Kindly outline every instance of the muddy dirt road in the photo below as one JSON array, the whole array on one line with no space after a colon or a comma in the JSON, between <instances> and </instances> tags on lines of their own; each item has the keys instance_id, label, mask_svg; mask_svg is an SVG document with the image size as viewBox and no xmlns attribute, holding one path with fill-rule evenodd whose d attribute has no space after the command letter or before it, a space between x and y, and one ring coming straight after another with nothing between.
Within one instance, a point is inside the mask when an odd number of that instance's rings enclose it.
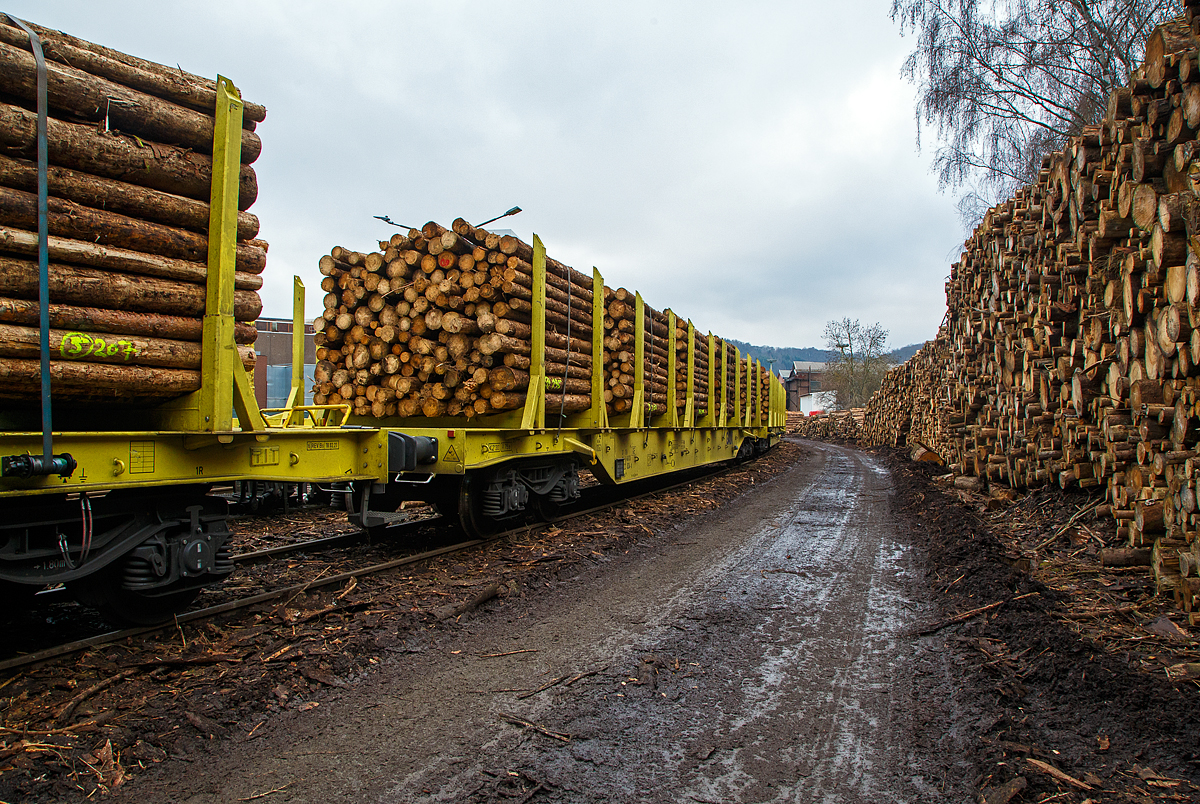
<instances>
[{"instance_id":1,"label":"muddy dirt road","mask_svg":"<svg viewBox=\"0 0 1200 804\"><path fill-rule=\"evenodd\" d=\"M936 669L908 633L928 604L918 597L919 571L894 530L889 475L871 455L828 445L810 445L796 466L668 539L640 546L558 583L419 641L370 679L309 711L279 713L247 740L216 744L210 756L168 762L116 794L119 799L219 802L271 793L264 801L590 801L958 801L966 797L951 780L952 751L913 738L916 711L925 733L948 705L922 701Z\"/></svg>"}]
</instances>

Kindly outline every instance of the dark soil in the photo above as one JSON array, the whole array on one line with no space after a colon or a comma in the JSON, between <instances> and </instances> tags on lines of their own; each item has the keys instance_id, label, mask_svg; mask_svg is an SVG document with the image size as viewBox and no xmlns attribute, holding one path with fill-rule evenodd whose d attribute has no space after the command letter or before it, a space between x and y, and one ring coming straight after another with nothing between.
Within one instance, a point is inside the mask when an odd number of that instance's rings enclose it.
<instances>
[{"instance_id":1,"label":"dark soil","mask_svg":"<svg viewBox=\"0 0 1200 804\"><path fill-rule=\"evenodd\" d=\"M938 487L931 479L943 471L934 465L914 463L893 452L888 458L914 546L926 553L930 575L946 618L1003 600L1004 604L964 623L945 627L932 635L956 651L961 660L964 709L960 727L974 735L971 753L980 774L974 783L990 804L1008 800L1004 795L1025 785L1012 801L1124 801L1200 801L1200 696L1196 682L1168 682L1160 663L1156 673L1142 667L1146 649L1147 632L1133 620L1116 626L1128 648L1121 655L1088 637L1066 617L1078 610L1079 599L1054 589L1021 568L1023 562L997 538L998 524L1032 526L1036 535L1051 537L1089 500L1086 496L1042 493L1046 502L1032 519L1014 504L1005 524L1002 513L989 530L982 513ZM1054 778L1034 761L1056 768L1091 789Z\"/></svg>"},{"instance_id":2,"label":"dark soil","mask_svg":"<svg viewBox=\"0 0 1200 804\"><path fill-rule=\"evenodd\" d=\"M187 761L203 755L210 744L250 733L277 714L309 711L369 678L390 658L423 651L433 633L456 626L457 613L495 585L499 600L523 601L588 566L738 498L748 489L794 464L800 449L785 443L764 457L724 475L553 528L361 579L339 588L298 595L285 601L91 650L0 679L0 802L93 799L125 785L135 785L138 774L170 758ZM240 540L251 547L343 532L344 519L323 511L276 518L276 533L266 537L263 517L245 517ZM369 558L363 564L387 560L386 544L336 554L324 572L340 572L355 554ZM229 585L261 586L268 564L230 578ZM309 558L283 558L277 572L290 578ZM410 552L405 545L394 545L396 556ZM222 600L227 592L205 593Z\"/></svg>"},{"instance_id":3,"label":"dark soil","mask_svg":"<svg viewBox=\"0 0 1200 804\"><path fill-rule=\"evenodd\" d=\"M1169 680L1166 669L1200 657L1191 635L1148 629L1173 611L1139 572L1100 569L1094 555L1103 537L1088 540L1087 496L1040 492L1004 503L948 490L934 479L942 470L881 449L874 454L891 470L891 508L924 597L909 615L913 664L896 722L906 724L909 753L936 758L942 777L928 799L972 795L987 803L1200 801L1200 684ZM809 448L787 444L727 476L574 522L570 526L486 547L232 616L106 647L0 679L0 801L132 800L170 765L208 775L208 758L232 752L261 735L321 714L410 658L434 666L440 661L430 647L506 621L516 622L571 580L673 544L679 526L717 516L750 488L790 469ZM683 656L692 639L678 627L680 637L634 666L606 670L569 688L653 684L645 704L696 689ZM531 765L510 769L497 765L483 773L488 800L539 800L551 790ZM718 595L688 628L741 631L746 612L727 607ZM728 732L686 748L698 768L727 748ZM483 604L491 620L453 614L495 585L499 600ZM767 773L754 800L766 800L775 778ZM609 710L594 702L598 734ZM304 520L290 525L318 533L321 522ZM635 721L629 721L631 746L638 747ZM528 736L554 746L555 737Z\"/></svg>"}]
</instances>

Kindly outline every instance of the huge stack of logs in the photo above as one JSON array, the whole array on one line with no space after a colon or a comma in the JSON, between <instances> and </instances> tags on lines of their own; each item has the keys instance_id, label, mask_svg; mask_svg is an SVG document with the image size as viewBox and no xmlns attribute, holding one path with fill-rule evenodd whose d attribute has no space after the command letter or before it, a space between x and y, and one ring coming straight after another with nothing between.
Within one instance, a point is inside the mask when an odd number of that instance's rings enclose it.
<instances>
[{"instance_id":1,"label":"huge stack of logs","mask_svg":"<svg viewBox=\"0 0 1200 804\"><path fill-rule=\"evenodd\" d=\"M799 413L789 413L787 417L786 432L804 438L819 440L853 441L861 440L864 420L864 408L855 408L849 410L833 411L811 415Z\"/></svg>"},{"instance_id":2,"label":"huge stack of logs","mask_svg":"<svg viewBox=\"0 0 1200 804\"><path fill-rule=\"evenodd\" d=\"M51 378L53 399L75 402L134 402L172 398L198 388L208 251L209 206L217 83L34 25L41 38L47 67ZM35 404L40 395L39 283L37 262L36 67L28 35L6 18L0 18L0 396L10 405ZM246 102L242 135L235 311L236 336L245 366L254 366L255 321L263 307L257 294L266 260L266 243L256 240L259 220L247 211L258 193L252 164L262 148L254 127L265 118L265 108Z\"/></svg>"},{"instance_id":3,"label":"huge stack of logs","mask_svg":"<svg viewBox=\"0 0 1200 804\"><path fill-rule=\"evenodd\" d=\"M1038 181L989 211L968 242L946 285L948 317L938 336L905 365L893 370L869 406L863 436L867 442L901 445L916 441L939 454L956 473L988 485L1019 489L1049 484L1102 491L1114 522L1111 541L1147 556L1161 591L1173 592L1186 611L1200 613L1200 500L1200 236L1200 66L1200 2L1189 0L1186 15L1155 30L1148 41L1145 61L1126 86L1112 91L1104 118L1044 160Z\"/></svg>"},{"instance_id":4,"label":"huge stack of logs","mask_svg":"<svg viewBox=\"0 0 1200 804\"><path fill-rule=\"evenodd\" d=\"M315 373L314 404L350 404L355 415L375 417L478 417L524 407L530 380L533 310L533 249L518 238L477 228L460 218L448 229L434 222L379 243L379 251L365 253L337 247L320 259L325 312L315 322L318 364ZM604 403L611 414L628 413L635 402L637 295L623 288L603 288L602 353L593 354L593 278L547 257L545 366L547 415L570 414ZM671 354L671 315L643 305L644 416L665 414L672 385L680 413L686 412L688 322L675 318L675 353ZM692 364L696 418L708 413L708 338L696 337ZM746 401L734 387L736 352L718 339L718 348L728 348L728 381L722 384L730 418L744 413ZM592 399L593 359L600 357L604 399ZM767 373L760 368L757 387L769 388ZM670 358L676 358L675 376L670 376Z\"/></svg>"},{"instance_id":5,"label":"huge stack of logs","mask_svg":"<svg viewBox=\"0 0 1200 804\"><path fill-rule=\"evenodd\" d=\"M484 232L459 219L452 231L433 222L379 244L381 251L364 254L337 247L320 260L325 312L315 323L318 361L313 401L318 404L352 404L356 415L413 417L475 416L522 407L529 382L532 347L532 248L515 237ZM547 260L546 305L546 338L547 412L572 413L591 406L592 330L592 280L554 260Z\"/></svg>"}]
</instances>

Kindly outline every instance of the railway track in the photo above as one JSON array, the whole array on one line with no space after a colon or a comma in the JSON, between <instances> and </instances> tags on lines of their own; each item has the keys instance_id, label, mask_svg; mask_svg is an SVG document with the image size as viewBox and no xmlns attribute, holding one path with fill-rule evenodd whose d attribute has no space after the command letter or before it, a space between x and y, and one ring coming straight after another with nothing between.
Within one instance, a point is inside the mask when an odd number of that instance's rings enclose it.
<instances>
[{"instance_id":1,"label":"railway track","mask_svg":"<svg viewBox=\"0 0 1200 804\"><path fill-rule=\"evenodd\" d=\"M41 663L97 647L199 621L328 586L345 583L357 578L378 574L448 554L465 551L496 540L508 539L558 526L577 518L605 511L617 506L689 485L699 480L718 477L729 472L739 463L721 464L716 471L700 470L670 476L670 483L654 478L619 487L599 485L587 488L588 495L578 503L563 509L561 515L542 521L529 523L482 538L468 539L376 563L302 581L182 613L169 623L108 631L42 648L0 661L0 672L22 670ZM382 534L358 531L240 554L234 561L241 565L259 564L279 560L291 555L345 547ZM441 517L434 516L389 526L383 535L392 540L414 535L431 527L440 528L442 533L449 533L454 526Z\"/></svg>"}]
</instances>

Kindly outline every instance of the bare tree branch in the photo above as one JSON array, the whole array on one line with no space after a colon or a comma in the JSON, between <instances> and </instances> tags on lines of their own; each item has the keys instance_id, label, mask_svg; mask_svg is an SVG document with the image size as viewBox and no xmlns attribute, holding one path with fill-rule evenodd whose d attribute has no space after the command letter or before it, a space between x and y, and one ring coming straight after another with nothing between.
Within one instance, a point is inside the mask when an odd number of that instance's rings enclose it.
<instances>
[{"instance_id":1,"label":"bare tree branch","mask_svg":"<svg viewBox=\"0 0 1200 804\"><path fill-rule=\"evenodd\" d=\"M1104 113L1109 92L1126 81L1130 72L1142 59L1145 40L1154 27L1179 13L1171 0L892 0L891 17L917 40L901 72L918 86L917 117L919 144L922 127L932 128L939 144L933 165L943 187L960 191L960 213L973 215L1036 178L1043 155L1057 149Z\"/></svg>"},{"instance_id":2,"label":"bare tree branch","mask_svg":"<svg viewBox=\"0 0 1200 804\"><path fill-rule=\"evenodd\" d=\"M836 392L838 408L862 407L880 385L884 375L893 362L886 350L888 332L877 323L869 327L861 325L859 321L845 318L839 321L828 321L823 335L828 347L839 355L827 363L822 381L822 388Z\"/></svg>"}]
</instances>

